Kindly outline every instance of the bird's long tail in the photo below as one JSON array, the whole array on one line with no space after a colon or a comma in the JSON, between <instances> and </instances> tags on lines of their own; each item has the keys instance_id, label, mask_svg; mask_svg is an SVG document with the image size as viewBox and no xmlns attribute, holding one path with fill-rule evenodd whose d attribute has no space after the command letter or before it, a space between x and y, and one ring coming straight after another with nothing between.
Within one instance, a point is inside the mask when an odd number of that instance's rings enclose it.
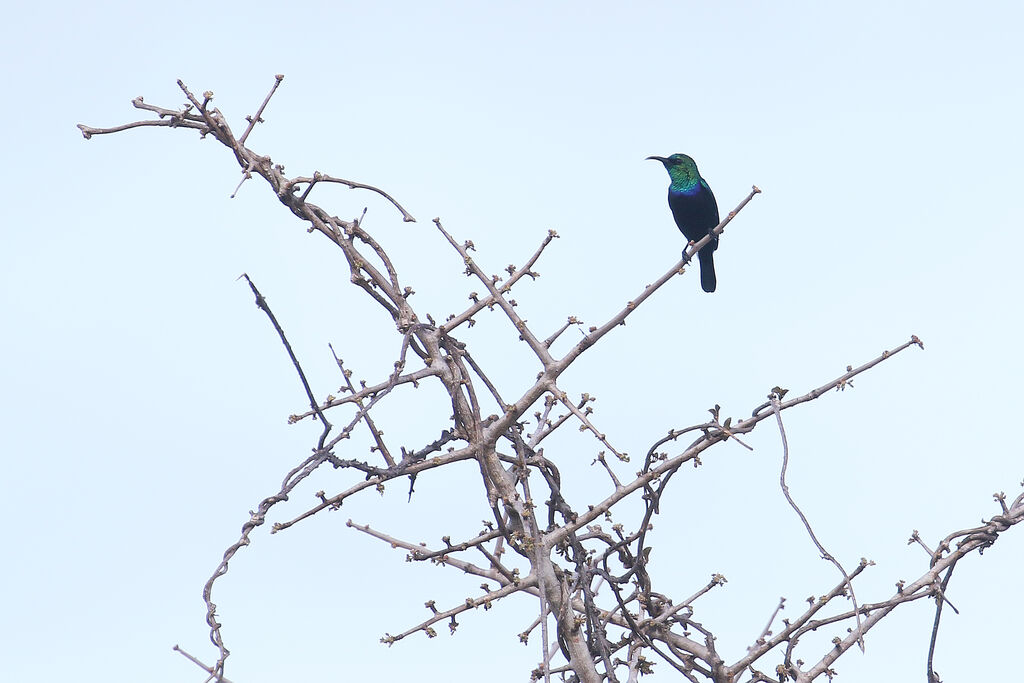
<instances>
[{"instance_id":1,"label":"bird's long tail","mask_svg":"<svg viewBox=\"0 0 1024 683\"><path fill-rule=\"evenodd\" d=\"M714 268L713 251L707 248L703 248L698 253L698 258L700 266L700 272L701 286L704 292L710 293L715 291L717 282Z\"/></svg>"}]
</instances>

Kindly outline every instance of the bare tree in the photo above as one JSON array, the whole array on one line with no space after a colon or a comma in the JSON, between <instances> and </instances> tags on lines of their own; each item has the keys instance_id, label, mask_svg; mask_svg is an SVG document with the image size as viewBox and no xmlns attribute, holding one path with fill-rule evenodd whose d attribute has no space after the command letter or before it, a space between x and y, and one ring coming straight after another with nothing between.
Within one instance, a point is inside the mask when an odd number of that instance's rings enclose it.
<instances>
[{"instance_id":1,"label":"bare tree","mask_svg":"<svg viewBox=\"0 0 1024 683\"><path fill-rule=\"evenodd\" d=\"M593 421L590 395L573 398L560 382L563 373L677 274L709 237L689 245L686 256L602 324L587 328L577 344L563 342L563 332L583 325L573 316L551 333L536 331L521 317L510 294L520 280L538 275L533 268L557 234L549 232L523 266L509 266L503 276L489 274L473 257L474 243L457 239L435 218L437 233L461 256L467 275L478 280L484 294L471 294L472 305L440 322L417 312L387 249L356 220L343 220L309 200L318 184L339 184L376 193L391 203L405 221L415 220L396 200L378 188L319 172L288 178L281 167L246 144L283 77L279 77L241 135L236 137L208 91L197 97L179 80L188 102L180 109L161 108L136 97L133 105L157 117L109 128L79 126L86 138L146 126L193 130L217 140L233 152L246 180L258 175L297 218L341 250L351 270L351 281L389 314L401 339L398 357L374 382L353 382L352 374L335 355L343 383L338 396L317 397L273 312L253 282L245 278L292 359L310 406L291 420L318 420L323 427L312 453L288 471L280 490L262 500L204 587L208 625L219 656L211 666L182 651L208 673L207 680L223 681L228 653L212 594L216 582L271 509L323 464L342 470L339 494L317 493L320 502L286 522L273 524L273 532L283 531L322 511L338 509L346 499L403 478L410 479L410 497L417 474L472 460L480 467L481 494L494 515L473 538L453 539L439 531L444 545L432 549L349 520L348 525L407 552L411 561L439 563L485 580L483 596L443 608L428 602L431 614L425 621L381 640L390 645L420 630L431 637L440 623L455 630L457 614L516 595L537 602L537 618L520 634L523 642L539 631L540 662L532 677L595 682L634 681L662 661L690 681L810 681L835 674L830 666L898 606L923 599L935 599L932 651L951 571L962 557L991 546L1002 532L1024 519L1024 494L1008 504L1004 494L995 495L1001 512L974 528L952 531L933 550L914 533L912 538L929 556L922 574L879 603L857 603L853 584L870 563L847 570L827 552L789 492L785 479L788 457L782 413L849 385L853 378L922 341L915 337L795 398L777 386L743 419L722 418L716 405L709 421L671 430L648 448L638 472L624 472L628 458ZM780 488L823 557L837 566L837 581L794 618L780 619L781 600L762 632L738 660L724 661L712 632L699 619L699 599L725 582L720 574L685 597L667 595L649 570L652 521L681 466L697 464L730 438L736 442L766 419L778 427L784 447ZM527 344L536 360L536 380L518 396L506 395L457 336L483 309L499 310L511 324L508 341ZM433 383L446 393L453 412L449 422L437 425L438 438L414 450L396 449L374 422L374 408L422 383ZM607 474L607 488L582 506L565 498L558 454L544 452L544 439L568 424L593 435L602 445L597 460ZM825 652L810 652L800 639L823 626L847 627ZM612 512L630 496L641 499L643 513L629 524L616 522ZM369 455L345 452L345 440L361 428L373 439ZM717 236L760 191L755 186L713 231ZM928 680L939 682L928 653Z\"/></svg>"}]
</instances>

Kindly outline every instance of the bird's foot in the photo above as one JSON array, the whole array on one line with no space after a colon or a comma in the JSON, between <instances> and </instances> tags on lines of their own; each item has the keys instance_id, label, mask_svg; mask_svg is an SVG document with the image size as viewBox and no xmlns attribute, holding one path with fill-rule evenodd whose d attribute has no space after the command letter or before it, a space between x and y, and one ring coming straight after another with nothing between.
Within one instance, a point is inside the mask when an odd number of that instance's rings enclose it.
<instances>
[{"instance_id":1,"label":"bird's foot","mask_svg":"<svg viewBox=\"0 0 1024 683\"><path fill-rule=\"evenodd\" d=\"M690 240L687 244L682 251L682 259L685 265L689 264L693 257L687 255L687 250L694 245L694 241Z\"/></svg>"}]
</instances>

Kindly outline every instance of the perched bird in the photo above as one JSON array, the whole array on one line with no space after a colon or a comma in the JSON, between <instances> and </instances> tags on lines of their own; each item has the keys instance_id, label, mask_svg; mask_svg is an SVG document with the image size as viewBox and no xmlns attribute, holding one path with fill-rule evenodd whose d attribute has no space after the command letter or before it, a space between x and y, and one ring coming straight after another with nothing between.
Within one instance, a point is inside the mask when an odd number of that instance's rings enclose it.
<instances>
[{"instance_id":1,"label":"perched bird","mask_svg":"<svg viewBox=\"0 0 1024 683\"><path fill-rule=\"evenodd\" d=\"M710 187L700 175L693 159L685 154L674 154L669 157L651 156L647 160L657 160L663 163L671 178L668 195L668 202L677 226L690 243L698 241L711 232L719 223L719 215L717 203ZM713 236L711 241L699 250L698 255L700 266L701 288L706 292L714 292L716 288L716 278L714 269L713 252L718 248L718 237Z\"/></svg>"}]
</instances>

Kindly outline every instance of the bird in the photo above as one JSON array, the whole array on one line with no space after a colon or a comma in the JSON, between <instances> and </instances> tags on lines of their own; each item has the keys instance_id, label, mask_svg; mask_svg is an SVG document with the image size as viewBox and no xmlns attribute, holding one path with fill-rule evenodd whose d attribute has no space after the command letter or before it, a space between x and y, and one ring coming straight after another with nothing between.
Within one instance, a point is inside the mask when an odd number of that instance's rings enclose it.
<instances>
[{"instance_id":1,"label":"bird","mask_svg":"<svg viewBox=\"0 0 1024 683\"><path fill-rule=\"evenodd\" d=\"M650 156L646 160L657 160L663 164L671 179L668 194L668 202L677 227L689 242L695 242L710 234L719 222L719 212L715 197L707 182L701 177L693 159L687 155L677 153L668 157ZM716 290L716 278L712 253L718 248L718 236L712 235L712 240L698 251L702 291L710 293ZM682 256L686 258L685 247Z\"/></svg>"}]
</instances>

